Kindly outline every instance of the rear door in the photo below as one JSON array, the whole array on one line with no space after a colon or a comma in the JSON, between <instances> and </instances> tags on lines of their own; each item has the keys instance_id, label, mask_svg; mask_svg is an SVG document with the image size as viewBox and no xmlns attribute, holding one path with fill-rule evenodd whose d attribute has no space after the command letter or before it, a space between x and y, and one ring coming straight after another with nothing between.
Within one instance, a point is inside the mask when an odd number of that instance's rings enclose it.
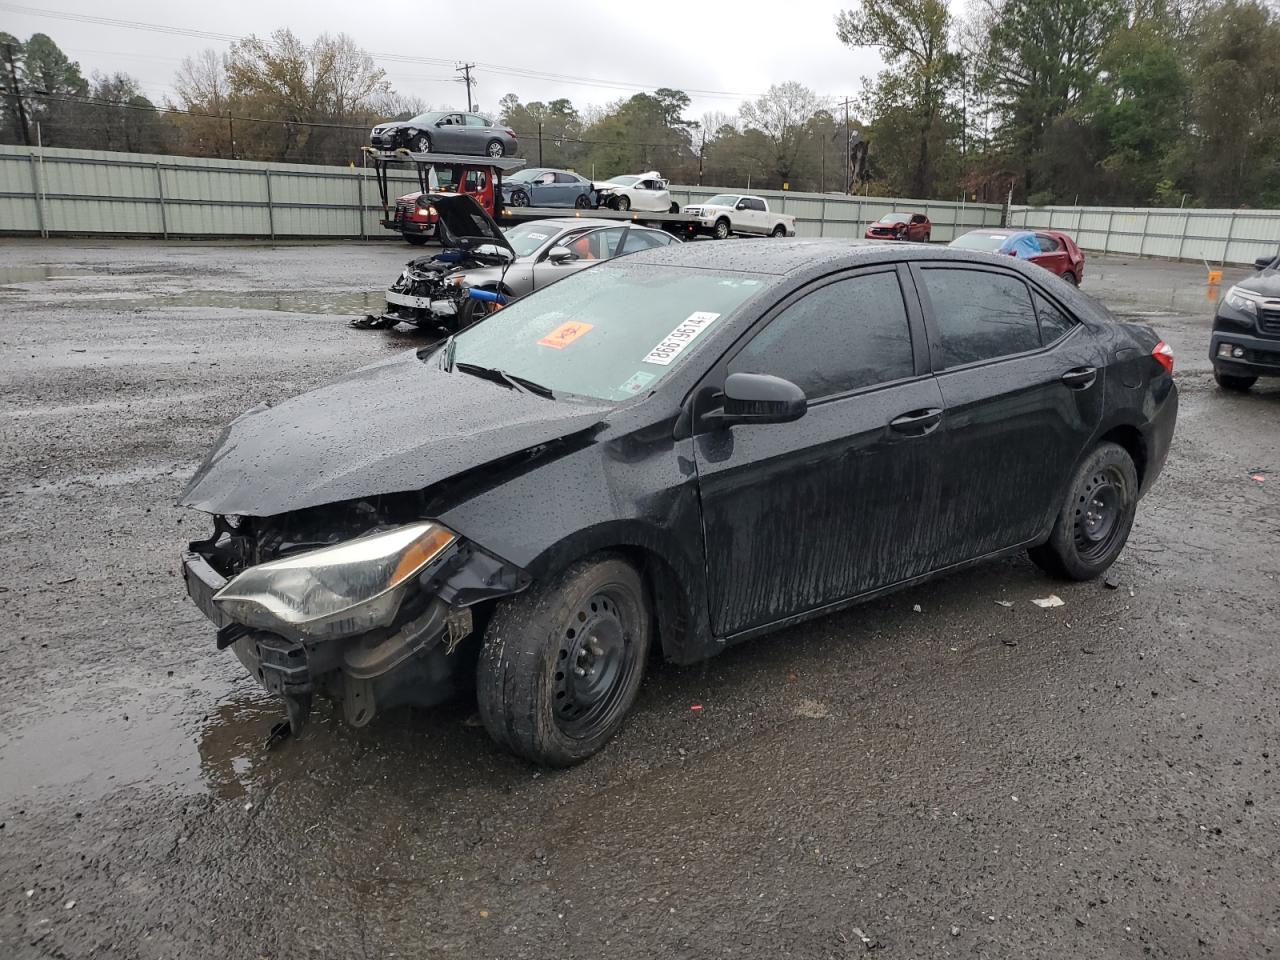
<instances>
[{"instance_id":1,"label":"rear door","mask_svg":"<svg viewBox=\"0 0 1280 960\"><path fill-rule=\"evenodd\" d=\"M1070 263L1069 254L1059 240L1047 234L1041 233L1035 233L1035 239L1041 254L1029 258L1036 264L1059 276L1068 270Z\"/></svg>"},{"instance_id":2,"label":"rear door","mask_svg":"<svg viewBox=\"0 0 1280 960\"><path fill-rule=\"evenodd\" d=\"M936 508L942 395L928 369L917 305L902 294L905 270L889 265L823 279L798 291L770 311L745 342L729 352L695 395L695 458L701 497L712 622L717 635L731 635L834 603L926 572ZM719 405L713 398L727 376L740 371L781 376L804 388L810 404L804 417L791 423L718 426L700 416Z\"/></svg>"},{"instance_id":3,"label":"rear door","mask_svg":"<svg viewBox=\"0 0 1280 960\"><path fill-rule=\"evenodd\" d=\"M1105 361L1091 336L1065 309L1013 271L951 263L913 264L929 333L931 358L947 411L941 437L948 468L943 481L937 528L944 535L937 546L943 565L965 561L1026 542L1043 533L1058 507L1069 474L1101 418Z\"/></svg>"}]
</instances>

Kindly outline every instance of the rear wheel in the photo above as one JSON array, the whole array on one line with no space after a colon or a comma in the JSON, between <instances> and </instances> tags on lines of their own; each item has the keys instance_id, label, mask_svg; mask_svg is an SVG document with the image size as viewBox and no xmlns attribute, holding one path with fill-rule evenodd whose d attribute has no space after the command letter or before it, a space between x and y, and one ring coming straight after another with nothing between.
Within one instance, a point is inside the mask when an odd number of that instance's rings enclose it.
<instances>
[{"instance_id":1,"label":"rear wheel","mask_svg":"<svg viewBox=\"0 0 1280 960\"><path fill-rule=\"evenodd\" d=\"M771 233L771 237L777 238L786 237L786 228L780 224L775 227Z\"/></svg>"},{"instance_id":2,"label":"rear wheel","mask_svg":"<svg viewBox=\"0 0 1280 960\"><path fill-rule=\"evenodd\" d=\"M1222 373L1215 369L1214 378L1219 387L1225 390L1237 392L1247 392L1256 382L1258 378L1254 376L1242 375L1234 375Z\"/></svg>"},{"instance_id":3,"label":"rear wheel","mask_svg":"<svg viewBox=\"0 0 1280 960\"><path fill-rule=\"evenodd\" d=\"M504 148L502 142L496 139L491 139L486 146L486 154L491 158L501 158L504 154Z\"/></svg>"},{"instance_id":4,"label":"rear wheel","mask_svg":"<svg viewBox=\"0 0 1280 960\"><path fill-rule=\"evenodd\" d=\"M713 230L714 238L720 240L727 239L730 234L730 222L724 218L716 220Z\"/></svg>"},{"instance_id":5,"label":"rear wheel","mask_svg":"<svg viewBox=\"0 0 1280 960\"><path fill-rule=\"evenodd\" d=\"M503 747L534 762L563 768L596 753L620 728L640 686L652 631L652 619L642 580L633 566L613 555L600 555L578 562L540 589L535 588L499 604L487 629L477 671L477 692L480 715L489 734Z\"/></svg>"},{"instance_id":6,"label":"rear wheel","mask_svg":"<svg viewBox=\"0 0 1280 960\"><path fill-rule=\"evenodd\" d=\"M1108 569L1125 545L1135 516L1138 497L1138 479L1133 460L1124 449L1115 443L1103 442L1085 459L1074 476L1048 541L1030 550L1030 559L1047 572L1073 581L1094 579Z\"/></svg>"},{"instance_id":7,"label":"rear wheel","mask_svg":"<svg viewBox=\"0 0 1280 960\"><path fill-rule=\"evenodd\" d=\"M1073 271L1067 271L1062 276L1063 280L1074 286L1079 286L1079 280Z\"/></svg>"}]
</instances>

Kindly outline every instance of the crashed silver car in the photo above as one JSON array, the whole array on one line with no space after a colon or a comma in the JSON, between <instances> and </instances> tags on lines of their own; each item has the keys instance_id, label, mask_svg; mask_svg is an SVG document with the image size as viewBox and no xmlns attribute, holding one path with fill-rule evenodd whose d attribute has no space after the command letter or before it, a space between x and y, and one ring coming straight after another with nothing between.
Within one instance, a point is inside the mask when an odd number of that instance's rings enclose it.
<instances>
[{"instance_id":1,"label":"crashed silver car","mask_svg":"<svg viewBox=\"0 0 1280 960\"><path fill-rule=\"evenodd\" d=\"M445 228L440 231L443 252L410 260L386 294L387 307L383 315L356 322L355 326L384 329L402 322L455 332L499 308L502 303L522 297L554 281L599 262L642 250L661 247L681 241L661 230L596 218L557 218L526 222L501 231L487 215L459 200L443 198L435 203ZM474 238L457 236L463 229L483 235L484 243L474 243ZM478 299L471 294L472 289L500 295L499 299ZM483 229L477 229L477 215L484 217ZM467 213L458 217L459 207Z\"/></svg>"}]
</instances>

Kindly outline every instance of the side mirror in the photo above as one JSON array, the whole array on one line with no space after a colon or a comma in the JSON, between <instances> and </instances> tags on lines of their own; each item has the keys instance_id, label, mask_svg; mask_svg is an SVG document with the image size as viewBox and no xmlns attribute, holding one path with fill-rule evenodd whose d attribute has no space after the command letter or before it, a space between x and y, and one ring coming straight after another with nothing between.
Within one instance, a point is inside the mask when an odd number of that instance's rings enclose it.
<instances>
[{"instance_id":1,"label":"side mirror","mask_svg":"<svg viewBox=\"0 0 1280 960\"><path fill-rule=\"evenodd\" d=\"M747 209L747 205L745 201L739 201L735 209L739 210L743 210Z\"/></svg>"},{"instance_id":2,"label":"side mirror","mask_svg":"<svg viewBox=\"0 0 1280 960\"><path fill-rule=\"evenodd\" d=\"M790 422L800 418L807 412L807 399L802 389L790 381L770 375L747 373L734 373L727 377L723 392L723 410L710 416L718 425L779 423Z\"/></svg>"},{"instance_id":3,"label":"side mirror","mask_svg":"<svg viewBox=\"0 0 1280 960\"><path fill-rule=\"evenodd\" d=\"M569 249L561 245L555 245L550 248L546 259L554 263L561 263L576 259L576 255Z\"/></svg>"},{"instance_id":4,"label":"side mirror","mask_svg":"<svg viewBox=\"0 0 1280 960\"><path fill-rule=\"evenodd\" d=\"M1263 257L1255 260L1254 263L1255 268L1259 270L1265 270L1269 268L1276 262L1276 258L1272 257Z\"/></svg>"}]
</instances>

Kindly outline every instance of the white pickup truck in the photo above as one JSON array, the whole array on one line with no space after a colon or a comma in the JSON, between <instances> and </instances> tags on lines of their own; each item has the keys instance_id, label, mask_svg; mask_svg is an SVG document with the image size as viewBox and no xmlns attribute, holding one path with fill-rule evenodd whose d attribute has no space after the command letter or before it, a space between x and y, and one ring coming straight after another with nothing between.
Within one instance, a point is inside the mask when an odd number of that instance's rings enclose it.
<instances>
[{"instance_id":1,"label":"white pickup truck","mask_svg":"<svg viewBox=\"0 0 1280 960\"><path fill-rule=\"evenodd\" d=\"M707 201L686 206L683 213L696 218L695 232L712 235L717 239L724 239L734 234L781 237L795 236L795 217L771 212L766 201L762 197L734 194L720 194L710 197Z\"/></svg>"}]
</instances>

